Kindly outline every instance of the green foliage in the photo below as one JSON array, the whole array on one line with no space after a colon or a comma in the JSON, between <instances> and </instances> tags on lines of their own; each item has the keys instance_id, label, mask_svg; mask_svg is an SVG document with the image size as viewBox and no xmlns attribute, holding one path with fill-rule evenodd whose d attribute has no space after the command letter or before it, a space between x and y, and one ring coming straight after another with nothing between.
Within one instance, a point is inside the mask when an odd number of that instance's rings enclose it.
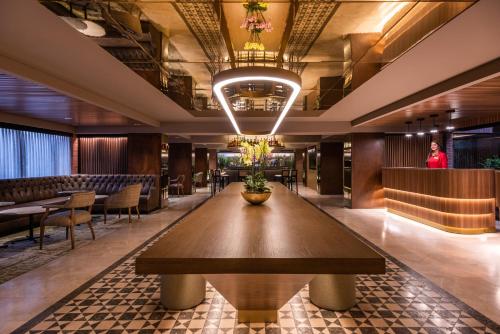
<instances>
[{"instance_id":1,"label":"green foliage","mask_svg":"<svg viewBox=\"0 0 500 334\"><path fill-rule=\"evenodd\" d=\"M268 7L268 3L262 2L253 1L249 1L247 4L243 4L244 8L246 8L248 12L252 13L258 11L262 11L260 12L266 11Z\"/></svg>"},{"instance_id":2,"label":"green foliage","mask_svg":"<svg viewBox=\"0 0 500 334\"><path fill-rule=\"evenodd\" d=\"M500 169L500 157L496 155L492 156L492 157L485 159L483 163L479 163L485 168L498 169Z\"/></svg>"},{"instance_id":3,"label":"green foliage","mask_svg":"<svg viewBox=\"0 0 500 334\"><path fill-rule=\"evenodd\" d=\"M250 193L260 193L271 192L270 188L265 185L267 181L263 173L259 172L254 175L250 175L245 178L244 185L246 191Z\"/></svg>"}]
</instances>

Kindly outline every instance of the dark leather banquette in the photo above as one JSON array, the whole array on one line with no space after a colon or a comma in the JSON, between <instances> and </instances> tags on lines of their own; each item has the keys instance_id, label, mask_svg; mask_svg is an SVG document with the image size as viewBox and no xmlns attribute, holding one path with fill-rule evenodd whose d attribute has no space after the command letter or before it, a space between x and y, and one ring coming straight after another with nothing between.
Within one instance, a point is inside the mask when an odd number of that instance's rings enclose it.
<instances>
[{"instance_id":1,"label":"dark leather banquette","mask_svg":"<svg viewBox=\"0 0 500 334\"><path fill-rule=\"evenodd\" d=\"M21 206L36 205L41 205L63 200L60 193L64 191L81 190L93 190L99 195L108 195L116 192L127 185L141 183L142 187L140 198L139 207L142 212L149 212L159 207L159 177L155 175L128 175L122 174L110 175L99 175L77 174L78 175L31 178L13 179L0 180L0 202L15 202L15 206L2 207L0 210ZM95 204L93 211L99 211L102 207L103 200L98 200ZM16 217L10 217L0 214L0 222L11 220ZM5 234L5 225L4 228L0 228L0 234Z\"/></svg>"}]
</instances>

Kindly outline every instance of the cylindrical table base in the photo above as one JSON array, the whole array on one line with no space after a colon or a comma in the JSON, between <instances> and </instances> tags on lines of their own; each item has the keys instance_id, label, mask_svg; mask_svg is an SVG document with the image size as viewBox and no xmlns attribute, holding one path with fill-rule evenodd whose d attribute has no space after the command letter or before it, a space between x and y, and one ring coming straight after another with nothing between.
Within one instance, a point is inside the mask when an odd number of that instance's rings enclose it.
<instances>
[{"instance_id":1,"label":"cylindrical table base","mask_svg":"<svg viewBox=\"0 0 500 334\"><path fill-rule=\"evenodd\" d=\"M311 302L320 308L337 311L346 310L350 308L356 304L355 291L355 275L317 275L309 284L309 294Z\"/></svg>"},{"instance_id":2,"label":"cylindrical table base","mask_svg":"<svg viewBox=\"0 0 500 334\"><path fill-rule=\"evenodd\" d=\"M201 275L193 274L186 274L182 275L161 275L161 292L160 300L164 307L168 309L179 310L188 309L196 306L204 300L206 292L206 281Z\"/></svg>"}]
</instances>

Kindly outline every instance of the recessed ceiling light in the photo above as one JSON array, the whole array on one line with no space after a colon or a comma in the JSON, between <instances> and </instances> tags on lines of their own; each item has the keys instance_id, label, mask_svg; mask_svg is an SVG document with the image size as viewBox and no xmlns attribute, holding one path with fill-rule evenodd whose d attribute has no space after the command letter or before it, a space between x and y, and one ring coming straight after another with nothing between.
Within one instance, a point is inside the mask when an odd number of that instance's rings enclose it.
<instances>
[{"instance_id":1,"label":"recessed ceiling light","mask_svg":"<svg viewBox=\"0 0 500 334\"><path fill-rule=\"evenodd\" d=\"M72 117L64 117L64 120L72 120Z\"/></svg>"}]
</instances>

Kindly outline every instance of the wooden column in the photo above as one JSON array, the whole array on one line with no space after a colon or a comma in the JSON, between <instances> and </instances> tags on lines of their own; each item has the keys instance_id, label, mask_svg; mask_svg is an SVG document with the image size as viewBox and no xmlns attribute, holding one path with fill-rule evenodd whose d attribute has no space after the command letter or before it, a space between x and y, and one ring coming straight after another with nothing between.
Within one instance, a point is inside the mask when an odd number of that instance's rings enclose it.
<instances>
[{"instance_id":1,"label":"wooden column","mask_svg":"<svg viewBox=\"0 0 500 334\"><path fill-rule=\"evenodd\" d=\"M384 206L384 197L382 183L382 169L384 161L384 134L380 133L355 133L351 135L352 141L352 208L375 208Z\"/></svg>"},{"instance_id":2,"label":"wooden column","mask_svg":"<svg viewBox=\"0 0 500 334\"><path fill-rule=\"evenodd\" d=\"M209 156L209 169L211 170L215 170L217 167L217 150L215 149L210 149L208 150Z\"/></svg>"},{"instance_id":3,"label":"wooden column","mask_svg":"<svg viewBox=\"0 0 500 334\"><path fill-rule=\"evenodd\" d=\"M208 149L206 148L196 148L195 151L195 160L194 171L195 173L202 172L203 172L202 186L205 187L207 186L207 175L209 167L208 154Z\"/></svg>"},{"instance_id":4,"label":"wooden column","mask_svg":"<svg viewBox=\"0 0 500 334\"><path fill-rule=\"evenodd\" d=\"M317 189L317 164L317 149L318 149L316 145L312 146L307 147L306 152L306 186L316 191ZM316 167L313 169L311 169L312 164L311 163L309 155L309 150L316 148Z\"/></svg>"},{"instance_id":5,"label":"wooden column","mask_svg":"<svg viewBox=\"0 0 500 334\"><path fill-rule=\"evenodd\" d=\"M192 188L192 143L169 143L169 158L168 162L169 178L175 178L180 175L184 175L185 179L183 184L184 188L184 194L191 194ZM171 188L169 193L174 194L173 190Z\"/></svg>"},{"instance_id":6,"label":"wooden column","mask_svg":"<svg viewBox=\"0 0 500 334\"><path fill-rule=\"evenodd\" d=\"M154 133L156 134L128 134L127 153L127 170L129 174L137 174L160 175L161 163L161 134Z\"/></svg>"},{"instance_id":7,"label":"wooden column","mask_svg":"<svg viewBox=\"0 0 500 334\"><path fill-rule=\"evenodd\" d=\"M72 139L71 140L71 173L74 174L78 174L79 172L79 158L78 160L79 154L79 144L78 139L76 135L73 135Z\"/></svg>"},{"instance_id":8,"label":"wooden column","mask_svg":"<svg viewBox=\"0 0 500 334\"><path fill-rule=\"evenodd\" d=\"M303 174L304 170L304 162L305 154L303 149L296 149L295 152L295 169L297 169L297 181L301 183L302 181Z\"/></svg>"},{"instance_id":9,"label":"wooden column","mask_svg":"<svg viewBox=\"0 0 500 334\"><path fill-rule=\"evenodd\" d=\"M325 142L320 144L321 157L320 162L321 183L320 192L322 194L343 194L343 142Z\"/></svg>"}]
</instances>

